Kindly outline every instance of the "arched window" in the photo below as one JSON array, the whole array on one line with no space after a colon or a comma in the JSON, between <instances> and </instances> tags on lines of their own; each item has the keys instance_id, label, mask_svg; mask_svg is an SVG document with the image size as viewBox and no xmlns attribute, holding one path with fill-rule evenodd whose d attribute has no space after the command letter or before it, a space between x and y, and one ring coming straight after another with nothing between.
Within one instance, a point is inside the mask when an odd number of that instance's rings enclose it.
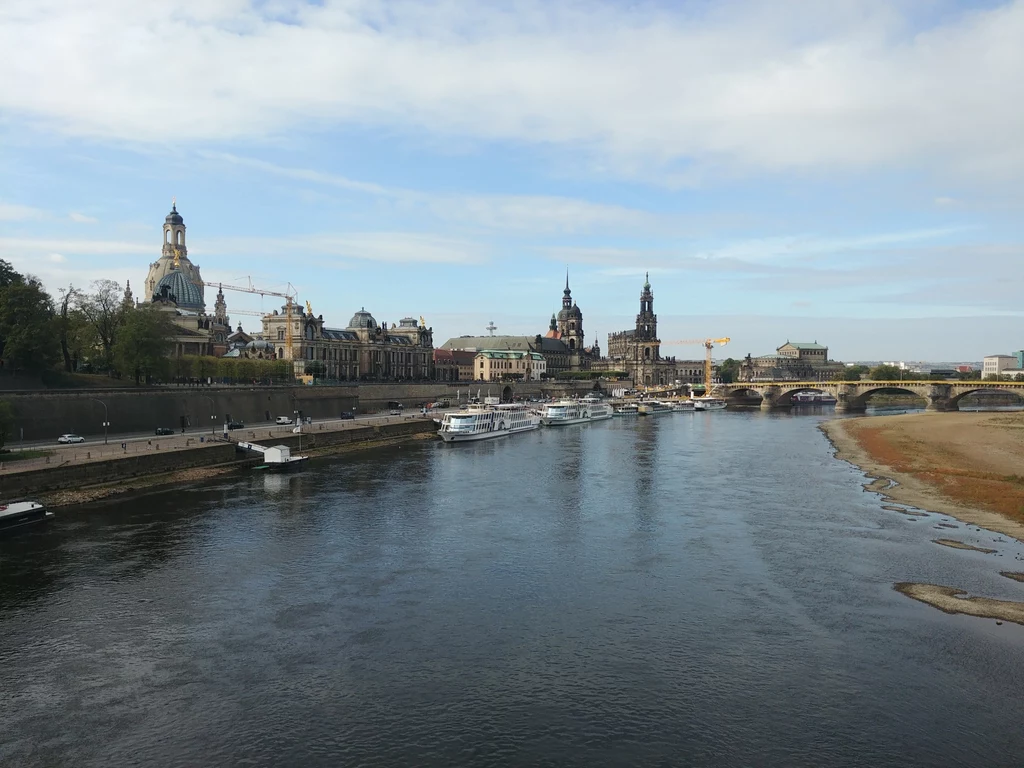
<instances>
[{"instance_id":1,"label":"arched window","mask_svg":"<svg viewBox=\"0 0 1024 768\"><path fill-rule=\"evenodd\" d=\"M166 244L170 244L170 230L165 228L164 233L164 243Z\"/></svg>"},{"instance_id":2,"label":"arched window","mask_svg":"<svg viewBox=\"0 0 1024 768\"><path fill-rule=\"evenodd\" d=\"M179 229L175 234L175 245L183 245L183 231Z\"/></svg>"}]
</instances>

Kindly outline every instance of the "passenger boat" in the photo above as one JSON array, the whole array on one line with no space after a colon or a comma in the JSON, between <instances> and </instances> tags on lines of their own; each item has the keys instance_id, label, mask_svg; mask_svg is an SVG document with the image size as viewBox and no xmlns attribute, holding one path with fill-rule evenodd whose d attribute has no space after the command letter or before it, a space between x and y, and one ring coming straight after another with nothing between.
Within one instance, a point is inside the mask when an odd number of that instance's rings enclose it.
<instances>
[{"instance_id":1,"label":"passenger boat","mask_svg":"<svg viewBox=\"0 0 1024 768\"><path fill-rule=\"evenodd\" d=\"M635 403L624 403L614 408L613 413L614 417L635 417L639 415L638 405Z\"/></svg>"},{"instance_id":2,"label":"passenger boat","mask_svg":"<svg viewBox=\"0 0 1024 768\"><path fill-rule=\"evenodd\" d=\"M726 401L718 398L695 398L693 402L696 411L713 411L724 410L727 405Z\"/></svg>"},{"instance_id":3,"label":"passenger boat","mask_svg":"<svg viewBox=\"0 0 1024 768\"><path fill-rule=\"evenodd\" d=\"M546 404L540 409L540 423L545 426L559 426L577 424L612 418L613 412L612 406L602 403L596 399L585 399L581 401L569 400L562 400L554 403Z\"/></svg>"},{"instance_id":4,"label":"passenger boat","mask_svg":"<svg viewBox=\"0 0 1024 768\"><path fill-rule=\"evenodd\" d=\"M0 505L0 534L6 534L33 525L45 522L53 518L54 514L46 509L44 505L33 501L22 501L8 504Z\"/></svg>"},{"instance_id":5,"label":"passenger boat","mask_svg":"<svg viewBox=\"0 0 1024 768\"><path fill-rule=\"evenodd\" d=\"M681 401L676 401L671 404L671 410L674 412L693 412L695 409L695 403L691 400L679 400Z\"/></svg>"},{"instance_id":6,"label":"passenger boat","mask_svg":"<svg viewBox=\"0 0 1024 768\"><path fill-rule=\"evenodd\" d=\"M792 395L792 404L797 405L811 404L818 405L834 405L837 401L835 397L827 393L811 391L801 391Z\"/></svg>"},{"instance_id":7,"label":"passenger boat","mask_svg":"<svg viewBox=\"0 0 1024 768\"><path fill-rule=\"evenodd\" d=\"M494 405L472 405L465 410L444 414L438 434L445 442L457 442L472 441L500 437L526 431L538 429L541 422L538 415L522 404L504 404Z\"/></svg>"},{"instance_id":8,"label":"passenger boat","mask_svg":"<svg viewBox=\"0 0 1024 768\"><path fill-rule=\"evenodd\" d=\"M644 415L649 416L666 414L673 412L670 406L660 401L649 401L639 405L639 415Z\"/></svg>"}]
</instances>

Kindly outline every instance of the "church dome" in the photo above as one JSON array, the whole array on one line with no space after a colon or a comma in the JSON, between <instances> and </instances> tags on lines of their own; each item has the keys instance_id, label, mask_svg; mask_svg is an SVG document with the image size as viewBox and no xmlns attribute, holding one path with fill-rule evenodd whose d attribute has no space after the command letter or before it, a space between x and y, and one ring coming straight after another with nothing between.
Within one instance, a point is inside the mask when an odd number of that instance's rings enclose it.
<instances>
[{"instance_id":1,"label":"church dome","mask_svg":"<svg viewBox=\"0 0 1024 768\"><path fill-rule=\"evenodd\" d=\"M181 271L176 269L170 272L159 280L154 291L154 297L160 296L163 292L163 288L166 287L168 295L173 298L178 308L200 311L205 309L202 290Z\"/></svg>"},{"instance_id":2,"label":"church dome","mask_svg":"<svg viewBox=\"0 0 1024 768\"><path fill-rule=\"evenodd\" d=\"M264 339L260 338L256 338L246 344L244 348L252 350L263 351L274 348L272 344Z\"/></svg>"},{"instance_id":3,"label":"church dome","mask_svg":"<svg viewBox=\"0 0 1024 768\"><path fill-rule=\"evenodd\" d=\"M165 224L183 225L183 219L176 209L176 204L172 204L172 210L165 218Z\"/></svg>"},{"instance_id":4,"label":"church dome","mask_svg":"<svg viewBox=\"0 0 1024 768\"><path fill-rule=\"evenodd\" d=\"M348 325L348 328L376 328L378 324L370 313L361 308L360 310L353 315Z\"/></svg>"}]
</instances>

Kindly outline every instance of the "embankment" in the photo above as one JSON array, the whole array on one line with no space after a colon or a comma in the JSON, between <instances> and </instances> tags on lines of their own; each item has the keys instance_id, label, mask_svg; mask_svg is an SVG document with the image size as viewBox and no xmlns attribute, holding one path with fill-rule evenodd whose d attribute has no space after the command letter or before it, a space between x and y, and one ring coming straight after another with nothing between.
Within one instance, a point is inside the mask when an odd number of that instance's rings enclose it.
<instances>
[{"instance_id":1,"label":"embankment","mask_svg":"<svg viewBox=\"0 0 1024 768\"><path fill-rule=\"evenodd\" d=\"M163 482L180 482L195 478L181 475L198 469L207 470L218 468L228 469L260 463L260 457L239 453L234 443L214 442L181 449L132 455L99 461L54 466L0 475L0 498L9 499L59 492L63 503L75 503L100 497L105 494L87 493L88 489L99 486L111 486L111 493L116 492L116 486L138 481L151 485L154 477ZM433 434L436 428L431 420L411 419L406 421L376 426L361 426L275 438L272 444L283 444L309 455L320 456L370 448Z\"/></svg>"},{"instance_id":2,"label":"embankment","mask_svg":"<svg viewBox=\"0 0 1024 768\"><path fill-rule=\"evenodd\" d=\"M1024 541L1024 413L924 413L911 415L885 416L857 419L839 419L824 423L821 428L836 447L836 457L852 462L875 480L865 487L901 503L953 516L959 519Z\"/></svg>"}]
</instances>

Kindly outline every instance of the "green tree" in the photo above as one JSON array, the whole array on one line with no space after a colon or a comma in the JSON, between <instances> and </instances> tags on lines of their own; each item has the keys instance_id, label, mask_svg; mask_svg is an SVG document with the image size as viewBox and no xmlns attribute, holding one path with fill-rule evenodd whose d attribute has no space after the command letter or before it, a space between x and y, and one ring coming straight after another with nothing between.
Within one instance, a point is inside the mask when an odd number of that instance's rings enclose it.
<instances>
[{"instance_id":1,"label":"green tree","mask_svg":"<svg viewBox=\"0 0 1024 768\"><path fill-rule=\"evenodd\" d=\"M14 423L14 416L12 408L8 401L4 400L0 402L0 450L5 447L6 441L9 436Z\"/></svg>"},{"instance_id":2,"label":"green tree","mask_svg":"<svg viewBox=\"0 0 1024 768\"><path fill-rule=\"evenodd\" d=\"M116 281L103 279L92 282L93 291L80 297L79 308L93 329L102 352L100 365L107 370L113 368L115 357L114 349L118 340L118 334L132 308L125 304L123 290Z\"/></svg>"},{"instance_id":3,"label":"green tree","mask_svg":"<svg viewBox=\"0 0 1024 768\"><path fill-rule=\"evenodd\" d=\"M153 305L144 305L139 308L126 311L122 322L117 332L117 341L112 350L113 358L119 370L125 373L130 373L138 385L144 376L160 375L168 369L167 355L171 348L171 339L173 329L166 315Z\"/></svg>"},{"instance_id":4,"label":"green tree","mask_svg":"<svg viewBox=\"0 0 1024 768\"><path fill-rule=\"evenodd\" d=\"M720 364L718 368L718 377L720 382L726 384L732 383L736 381L738 377L740 366L740 362L732 358L728 358Z\"/></svg>"},{"instance_id":5,"label":"green tree","mask_svg":"<svg viewBox=\"0 0 1024 768\"><path fill-rule=\"evenodd\" d=\"M981 380L981 371L977 369L973 369L965 372L961 371L956 374L957 379L966 381L977 380Z\"/></svg>"},{"instance_id":6,"label":"green tree","mask_svg":"<svg viewBox=\"0 0 1024 768\"><path fill-rule=\"evenodd\" d=\"M898 367L884 364L871 369L870 374L871 380L880 381L897 381L906 378Z\"/></svg>"},{"instance_id":7,"label":"green tree","mask_svg":"<svg viewBox=\"0 0 1024 768\"><path fill-rule=\"evenodd\" d=\"M3 339L3 357L13 369L40 373L53 369L59 355L52 299L37 279L30 277L21 282L13 282L0 290L0 335Z\"/></svg>"},{"instance_id":8,"label":"green tree","mask_svg":"<svg viewBox=\"0 0 1024 768\"><path fill-rule=\"evenodd\" d=\"M870 369L866 366L862 365L852 365L854 366L849 366L843 371L837 374L836 380L841 381L850 381L852 382L859 381L862 375L868 373Z\"/></svg>"}]
</instances>

